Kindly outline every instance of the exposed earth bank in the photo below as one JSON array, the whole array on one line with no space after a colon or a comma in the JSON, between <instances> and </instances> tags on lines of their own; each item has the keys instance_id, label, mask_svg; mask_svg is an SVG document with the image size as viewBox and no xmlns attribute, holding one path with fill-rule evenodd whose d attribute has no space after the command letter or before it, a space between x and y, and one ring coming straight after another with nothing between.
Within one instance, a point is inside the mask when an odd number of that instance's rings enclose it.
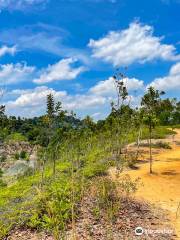
<instances>
[{"instance_id":1,"label":"exposed earth bank","mask_svg":"<svg viewBox=\"0 0 180 240\"><path fill-rule=\"evenodd\" d=\"M143 184L138 190L135 194L136 199L146 201L156 206L166 210L172 224L176 230L177 238L175 239L180 239L180 184L180 129L175 129L177 134L161 141L165 142L169 142L172 149L153 149L153 174L149 174L149 163L147 162L148 156L148 147L141 147L141 152L142 154L139 161L137 165L139 169L133 170L127 170L124 174L129 174L132 179L140 177ZM113 179L118 180L115 173L115 169L111 169L110 173Z\"/></svg>"}]
</instances>

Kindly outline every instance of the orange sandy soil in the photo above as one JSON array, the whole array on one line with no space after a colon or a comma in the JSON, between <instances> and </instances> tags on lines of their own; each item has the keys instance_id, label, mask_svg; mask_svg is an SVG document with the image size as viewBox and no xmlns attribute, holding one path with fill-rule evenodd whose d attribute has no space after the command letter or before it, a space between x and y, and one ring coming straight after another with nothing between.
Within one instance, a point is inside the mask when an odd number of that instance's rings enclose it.
<instances>
[{"instance_id":1,"label":"orange sandy soil","mask_svg":"<svg viewBox=\"0 0 180 240\"><path fill-rule=\"evenodd\" d=\"M137 170L129 170L125 171L125 174L129 174L132 179L140 177L143 184L138 190L135 194L136 198L147 201L156 206L166 210L172 225L175 229L177 235L177 239L180 239L180 206L178 210L178 207L180 200L180 129L174 129L177 133L174 137L174 139L170 138L166 139L166 143L168 139L172 149L154 149L153 160L153 174L149 174L149 162L143 163L145 162L141 160L148 160L148 154L147 156L148 149L143 147L141 150L145 153L143 154L139 164L137 164L138 168ZM110 173L114 180L116 178L115 169L111 169Z\"/></svg>"}]
</instances>

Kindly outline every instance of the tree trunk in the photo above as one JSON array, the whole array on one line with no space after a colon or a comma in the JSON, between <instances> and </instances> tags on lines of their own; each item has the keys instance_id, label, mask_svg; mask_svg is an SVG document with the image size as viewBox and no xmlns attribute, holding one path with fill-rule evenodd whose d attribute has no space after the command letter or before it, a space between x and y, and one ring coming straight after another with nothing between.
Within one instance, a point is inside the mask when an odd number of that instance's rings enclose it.
<instances>
[{"instance_id":1,"label":"tree trunk","mask_svg":"<svg viewBox=\"0 0 180 240\"><path fill-rule=\"evenodd\" d=\"M53 174L55 177L56 171L56 160L54 155L53 164Z\"/></svg>"},{"instance_id":2,"label":"tree trunk","mask_svg":"<svg viewBox=\"0 0 180 240\"><path fill-rule=\"evenodd\" d=\"M142 134L142 130L140 126L138 133L137 142L137 146L136 159L137 162L139 155L140 144L142 142L140 141Z\"/></svg>"},{"instance_id":3,"label":"tree trunk","mask_svg":"<svg viewBox=\"0 0 180 240\"><path fill-rule=\"evenodd\" d=\"M150 155L150 174L152 174L153 173L152 168L152 140L151 142L152 138L152 126L150 123L149 132L149 141L150 153L149 151Z\"/></svg>"}]
</instances>

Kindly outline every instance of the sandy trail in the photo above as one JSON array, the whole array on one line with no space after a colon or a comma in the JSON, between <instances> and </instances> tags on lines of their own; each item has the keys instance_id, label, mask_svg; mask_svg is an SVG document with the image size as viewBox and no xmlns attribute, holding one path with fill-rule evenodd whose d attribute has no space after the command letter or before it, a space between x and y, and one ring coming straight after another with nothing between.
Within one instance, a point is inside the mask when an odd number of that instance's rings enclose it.
<instances>
[{"instance_id":1,"label":"sandy trail","mask_svg":"<svg viewBox=\"0 0 180 240\"><path fill-rule=\"evenodd\" d=\"M174 139L168 138L171 145L172 149L168 150L162 149L154 150L153 159L153 168L154 174L149 174L149 163L142 163L138 164L139 169L135 170L129 170L124 173L128 174L133 179L140 177L143 184L138 190L135 195L138 199L142 199L148 201L153 204L166 210L169 214L170 220L176 231L177 239L180 239L180 208L177 212L178 205L180 202L180 129L174 129L178 133L174 137ZM112 177L115 178L114 169L111 172ZM148 159L147 153L144 155L144 159ZM147 151L147 148L142 149Z\"/></svg>"}]
</instances>

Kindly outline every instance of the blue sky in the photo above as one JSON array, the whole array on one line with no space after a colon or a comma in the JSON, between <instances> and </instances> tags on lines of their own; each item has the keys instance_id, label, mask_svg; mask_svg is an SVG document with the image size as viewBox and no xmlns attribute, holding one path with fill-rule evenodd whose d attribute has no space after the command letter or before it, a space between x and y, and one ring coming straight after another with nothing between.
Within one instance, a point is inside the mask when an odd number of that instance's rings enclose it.
<instances>
[{"instance_id":1,"label":"blue sky","mask_svg":"<svg viewBox=\"0 0 180 240\"><path fill-rule=\"evenodd\" d=\"M4 96L0 99L6 106L7 114L12 115L29 117L41 115L45 112L46 95L50 92L54 94L56 100L62 101L64 108L77 112L78 116L83 117L88 114L95 119L103 118L109 113L110 103L115 97L114 85L111 77L117 67L123 70L126 66L127 84L131 98L131 104L135 106L148 86L152 85L158 89L165 90L167 97L180 97L180 56L179 52L180 44L180 32L179 28L180 16L180 0L153 0L149 1L139 0L134 1L130 0L0 0L0 88L4 88Z\"/></svg>"}]
</instances>

